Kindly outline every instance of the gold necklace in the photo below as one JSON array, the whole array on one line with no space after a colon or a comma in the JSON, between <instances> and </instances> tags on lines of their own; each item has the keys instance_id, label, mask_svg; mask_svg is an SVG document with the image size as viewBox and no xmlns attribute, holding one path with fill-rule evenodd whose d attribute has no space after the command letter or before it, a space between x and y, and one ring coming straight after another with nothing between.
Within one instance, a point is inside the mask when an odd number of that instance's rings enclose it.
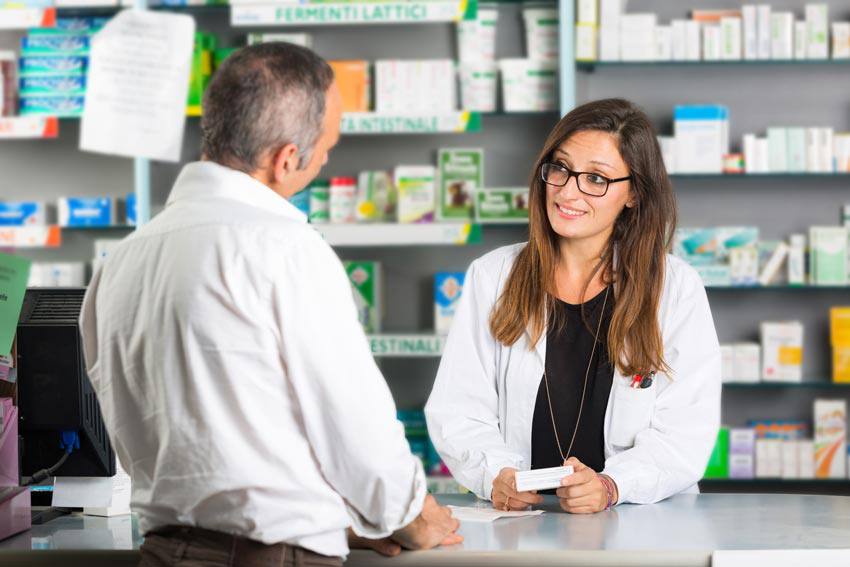
<instances>
[{"instance_id":1,"label":"gold necklace","mask_svg":"<svg viewBox=\"0 0 850 567\"><path fill-rule=\"evenodd\" d=\"M566 454L563 452L558 433L558 429L556 425L551 398L549 391L547 373L544 368L544 380L549 408L555 437L562 463L565 462L570 455L577 433L582 415L588 379L589 374L596 348L603 318L605 313L610 286L607 286L602 308L599 319L594 339L592 350L585 374L579 410L573 434Z\"/></svg>"}]
</instances>

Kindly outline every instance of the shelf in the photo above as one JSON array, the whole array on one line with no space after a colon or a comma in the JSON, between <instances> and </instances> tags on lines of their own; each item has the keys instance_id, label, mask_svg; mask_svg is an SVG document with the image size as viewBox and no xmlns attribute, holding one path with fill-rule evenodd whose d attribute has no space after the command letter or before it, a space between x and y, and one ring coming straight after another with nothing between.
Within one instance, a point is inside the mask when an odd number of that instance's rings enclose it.
<instances>
[{"instance_id":1,"label":"shelf","mask_svg":"<svg viewBox=\"0 0 850 567\"><path fill-rule=\"evenodd\" d=\"M0 30L18 29L23 30L33 28L52 28L56 26L56 8L0 8Z\"/></svg>"},{"instance_id":2,"label":"shelf","mask_svg":"<svg viewBox=\"0 0 850 567\"><path fill-rule=\"evenodd\" d=\"M55 117L29 116L22 117L12 117L0 118L0 140L50 139L54 139L58 137L59 131L59 120Z\"/></svg>"},{"instance_id":3,"label":"shelf","mask_svg":"<svg viewBox=\"0 0 850 567\"><path fill-rule=\"evenodd\" d=\"M317 224L313 225L331 246L356 246L363 247L376 246L385 247L431 245L463 245L477 243L481 241L481 226L473 223L438 223L409 224L390 223L386 224Z\"/></svg>"},{"instance_id":4,"label":"shelf","mask_svg":"<svg viewBox=\"0 0 850 567\"><path fill-rule=\"evenodd\" d=\"M706 291L717 292L807 292L821 292L825 291L830 292L850 292L850 286L826 285L822 286L812 285L793 286L789 285L776 285L774 286L706 286Z\"/></svg>"},{"instance_id":5,"label":"shelf","mask_svg":"<svg viewBox=\"0 0 850 567\"><path fill-rule=\"evenodd\" d=\"M850 178L850 173L846 172L825 172L821 173L813 172L777 172L773 173L745 173L741 174L691 173L672 173L668 175L672 179L745 179L749 180L754 179L777 179L824 178Z\"/></svg>"},{"instance_id":6,"label":"shelf","mask_svg":"<svg viewBox=\"0 0 850 567\"><path fill-rule=\"evenodd\" d=\"M481 114L474 112L459 111L443 114L397 114L372 112L362 113L347 113L343 115L341 130L342 134L374 135L379 134L425 134L448 133L466 133L479 132L481 128Z\"/></svg>"},{"instance_id":7,"label":"shelf","mask_svg":"<svg viewBox=\"0 0 850 567\"><path fill-rule=\"evenodd\" d=\"M123 225L93 226L75 226L61 227L61 230L74 232L93 231L132 231L137 227L134 225L129 225L125 224Z\"/></svg>"},{"instance_id":8,"label":"shelf","mask_svg":"<svg viewBox=\"0 0 850 567\"><path fill-rule=\"evenodd\" d=\"M742 390L749 389L831 389L835 390L850 389L850 383L836 383L825 380L807 380L809 381L797 382L726 382L721 385L725 389L740 389Z\"/></svg>"},{"instance_id":9,"label":"shelf","mask_svg":"<svg viewBox=\"0 0 850 567\"><path fill-rule=\"evenodd\" d=\"M56 226L34 226L30 227L0 227L0 248L55 248L60 246L62 241L60 227Z\"/></svg>"},{"instance_id":10,"label":"shelf","mask_svg":"<svg viewBox=\"0 0 850 567\"><path fill-rule=\"evenodd\" d=\"M477 12L477 0L453 0L407 1L386 2L382 1L360 2L323 2L319 0L307 0L303 2L282 2L278 4L244 5L239 4L231 6L231 26L238 27L282 26L307 26L436 23L475 19Z\"/></svg>"},{"instance_id":11,"label":"shelf","mask_svg":"<svg viewBox=\"0 0 850 567\"><path fill-rule=\"evenodd\" d=\"M661 68L670 67L674 68L687 67L719 66L730 67L740 67L788 65L802 66L845 65L850 64L850 59L796 59L794 60L727 60L671 61L582 61L576 62L576 69L585 72L592 72L599 68L623 68L634 67L639 68L656 67Z\"/></svg>"},{"instance_id":12,"label":"shelf","mask_svg":"<svg viewBox=\"0 0 850 567\"><path fill-rule=\"evenodd\" d=\"M378 357L415 358L438 357L442 355L445 342L445 336L430 334L373 334L368 337L373 356Z\"/></svg>"}]
</instances>

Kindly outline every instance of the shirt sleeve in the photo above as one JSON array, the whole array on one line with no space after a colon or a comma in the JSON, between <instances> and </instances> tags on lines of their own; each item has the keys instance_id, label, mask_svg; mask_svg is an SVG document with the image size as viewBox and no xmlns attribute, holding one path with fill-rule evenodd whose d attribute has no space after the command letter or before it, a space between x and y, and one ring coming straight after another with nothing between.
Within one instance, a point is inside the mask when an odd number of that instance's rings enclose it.
<instances>
[{"instance_id":1,"label":"shirt sleeve","mask_svg":"<svg viewBox=\"0 0 850 567\"><path fill-rule=\"evenodd\" d=\"M489 329L490 312L496 300L497 287L476 261L470 267L465 277L463 290L448 338L433 389L425 409L429 435L437 450L457 481L483 499L490 499L493 481L504 467L521 469L525 459L506 445L499 416L500 398L497 385L497 344Z\"/></svg>"},{"instance_id":2,"label":"shirt sleeve","mask_svg":"<svg viewBox=\"0 0 850 567\"><path fill-rule=\"evenodd\" d=\"M673 370L672 378L660 377L671 381L658 395L649 427L636 435L634 447L608 458L604 472L617 483L620 503L654 503L687 489L701 479L715 442L720 423L720 350L706 292L697 274L688 267L677 283L678 298L662 330L667 362Z\"/></svg>"},{"instance_id":3,"label":"shirt sleeve","mask_svg":"<svg viewBox=\"0 0 850 567\"><path fill-rule=\"evenodd\" d=\"M348 278L338 258L318 234L311 232L297 242L290 243L285 254L269 260L278 264L274 302L275 318L279 327L282 355L288 379L299 406L306 434L325 479L346 502L356 533L373 538L384 537L412 522L421 511L426 493L426 484L421 462L411 453L389 389L374 360L356 311Z\"/></svg>"}]
</instances>

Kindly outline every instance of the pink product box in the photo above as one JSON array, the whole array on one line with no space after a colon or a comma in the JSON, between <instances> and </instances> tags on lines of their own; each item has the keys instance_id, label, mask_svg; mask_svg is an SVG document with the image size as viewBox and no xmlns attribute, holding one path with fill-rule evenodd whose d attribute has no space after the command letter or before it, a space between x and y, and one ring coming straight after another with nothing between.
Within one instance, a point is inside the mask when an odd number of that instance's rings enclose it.
<instances>
[{"instance_id":1,"label":"pink product box","mask_svg":"<svg viewBox=\"0 0 850 567\"><path fill-rule=\"evenodd\" d=\"M31 528L31 515L30 492L25 488L18 488L19 479L18 460L18 411L10 398L0 398L0 412L2 412L2 431L0 431L0 541Z\"/></svg>"}]
</instances>

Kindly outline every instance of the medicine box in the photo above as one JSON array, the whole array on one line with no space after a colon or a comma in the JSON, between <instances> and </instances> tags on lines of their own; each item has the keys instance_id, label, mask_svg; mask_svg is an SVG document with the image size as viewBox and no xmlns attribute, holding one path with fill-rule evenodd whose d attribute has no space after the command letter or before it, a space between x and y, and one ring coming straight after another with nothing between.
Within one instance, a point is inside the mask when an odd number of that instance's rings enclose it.
<instances>
[{"instance_id":1,"label":"medicine box","mask_svg":"<svg viewBox=\"0 0 850 567\"><path fill-rule=\"evenodd\" d=\"M343 112L366 112L370 110L371 77L370 70L370 62L362 60L355 60L351 61L329 61L335 77L342 99Z\"/></svg>"},{"instance_id":2,"label":"medicine box","mask_svg":"<svg viewBox=\"0 0 850 567\"><path fill-rule=\"evenodd\" d=\"M44 203L36 202L0 202L0 226L21 226L46 225L46 207Z\"/></svg>"},{"instance_id":3,"label":"medicine box","mask_svg":"<svg viewBox=\"0 0 850 567\"><path fill-rule=\"evenodd\" d=\"M797 321L787 322L763 322L760 327L763 354L762 379L766 381L793 382L802 382L803 340L803 324Z\"/></svg>"},{"instance_id":4,"label":"medicine box","mask_svg":"<svg viewBox=\"0 0 850 567\"><path fill-rule=\"evenodd\" d=\"M674 132L676 151L676 172L681 173L722 173L723 165L723 156L729 153L729 112L727 107L715 105L700 106L696 105L681 105L674 108Z\"/></svg>"},{"instance_id":5,"label":"medicine box","mask_svg":"<svg viewBox=\"0 0 850 567\"><path fill-rule=\"evenodd\" d=\"M356 205L357 179L350 177L335 177L330 180L330 193L329 197L330 217L330 223L352 223L356 220L355 211Z\"/></svg>"},{"instance_id":6,"label":"medicine box","mask_svg":"<svg viewBox=\"0 0 850 567\"><path fill-rule=\"evenodd\" d=\"M358 222L383 222L395 220L397 197L396 190L391 175L385 171L362 171L358 177L355 217Z\"/></svg>"},{"instance_id":7,"label":"medicine box","mask_svg":"<svg viewBox=\"0 0 850 567\"><path fill-rule=\"evenodd\" d=\"M436 207L436 172L434 166L398 166L394 172L394 178L398 193L398 222L403 223L413 223L434 222Z\"/></svg>"},{"instance_id":8,"label":"medicine box","mask_svg":"<svg viewBox=\"0 0 850 567\"><path fill-rule=\"evenodd\" d=\"M829 400L819 399L814 402L815 436L816 478L824 478L843 479L847 477L846 466L847 462L846 457L847 404L846 400Z\"/></svg>"},{"instance_id":9,"label":"medicine box","mask_svg":"<svg viewBox=\"0 0 850 567\"><path fill-rule=\"evenodd\" d=\"M116 223L116 208L114 199L110 197L65 197L59 199L58 204L59 225L65 227L74 227L95 226L102 227L111 226Z\"/></svg>"},{"instance_id":10,"label":"medicine box","mask_svg":"<svg viewBox=\"0 0 850 567\"><path fill-rule=\"evenodd\" d=\"M361 261L349 261L344 263L351 285L359 319L366 333L376 333L381 331L382 307L382 281L381 266L379 262Z\"/></svg>"},{"instance_id":11,"label":"medicine box","mask_svg":"<svg viewBox=\"0 0 850 567\"><path fill-rule=\"evenodd\" d=\"M476 193L475 218L477 222L504 222L509 223L524 222L528 220L529 211L528 206L528 188L495 188L491 189L479 189Z\"/></svg>"},{"instance_id":12,"label":"medicine box","mask_svg":"<svg viewBox=\"0 0 850 567\"><path fill-rule=\"evenodd\" d=\"M438 153L440 207L437 215L442 220L471 219L474 214L474 200L476 193L484 184L484 153L482 149L441 149Z\"/></svg>"},{"instance_id":13,"label":"medicine box","mask_svg":"<svg viewBox=\"0 0 850 567\"><path fill-rule=\"evenodd\" d=\"M330 181L326 179L317 179L312 182L309 187L310 194L309 209L309 222L316 224L322 224L330 222Z\"/></svg>"},{"instance_id":14,"label":"medicine box","mask_svg":"<svg viewBox=\"0 0 850 567\"><path fill-rule=\"evenodd\" d=\"M447 335L450 329L461 294L465 276L464 272L442 272L436 274L434 282L435 322L435 330L438 335Z\"/></svg>"},{"instance_id":15,"label":"medicine box","mask_svg":"<svg viewBox=\"0 0 850 567\"><path fill-rule=\"evenodd\" d=\"M810 228L810 238L811 254L810 265L812 284L817 285L848 285L848 229L842 226L815 226Z\"/></svg>"}]
</instances>

